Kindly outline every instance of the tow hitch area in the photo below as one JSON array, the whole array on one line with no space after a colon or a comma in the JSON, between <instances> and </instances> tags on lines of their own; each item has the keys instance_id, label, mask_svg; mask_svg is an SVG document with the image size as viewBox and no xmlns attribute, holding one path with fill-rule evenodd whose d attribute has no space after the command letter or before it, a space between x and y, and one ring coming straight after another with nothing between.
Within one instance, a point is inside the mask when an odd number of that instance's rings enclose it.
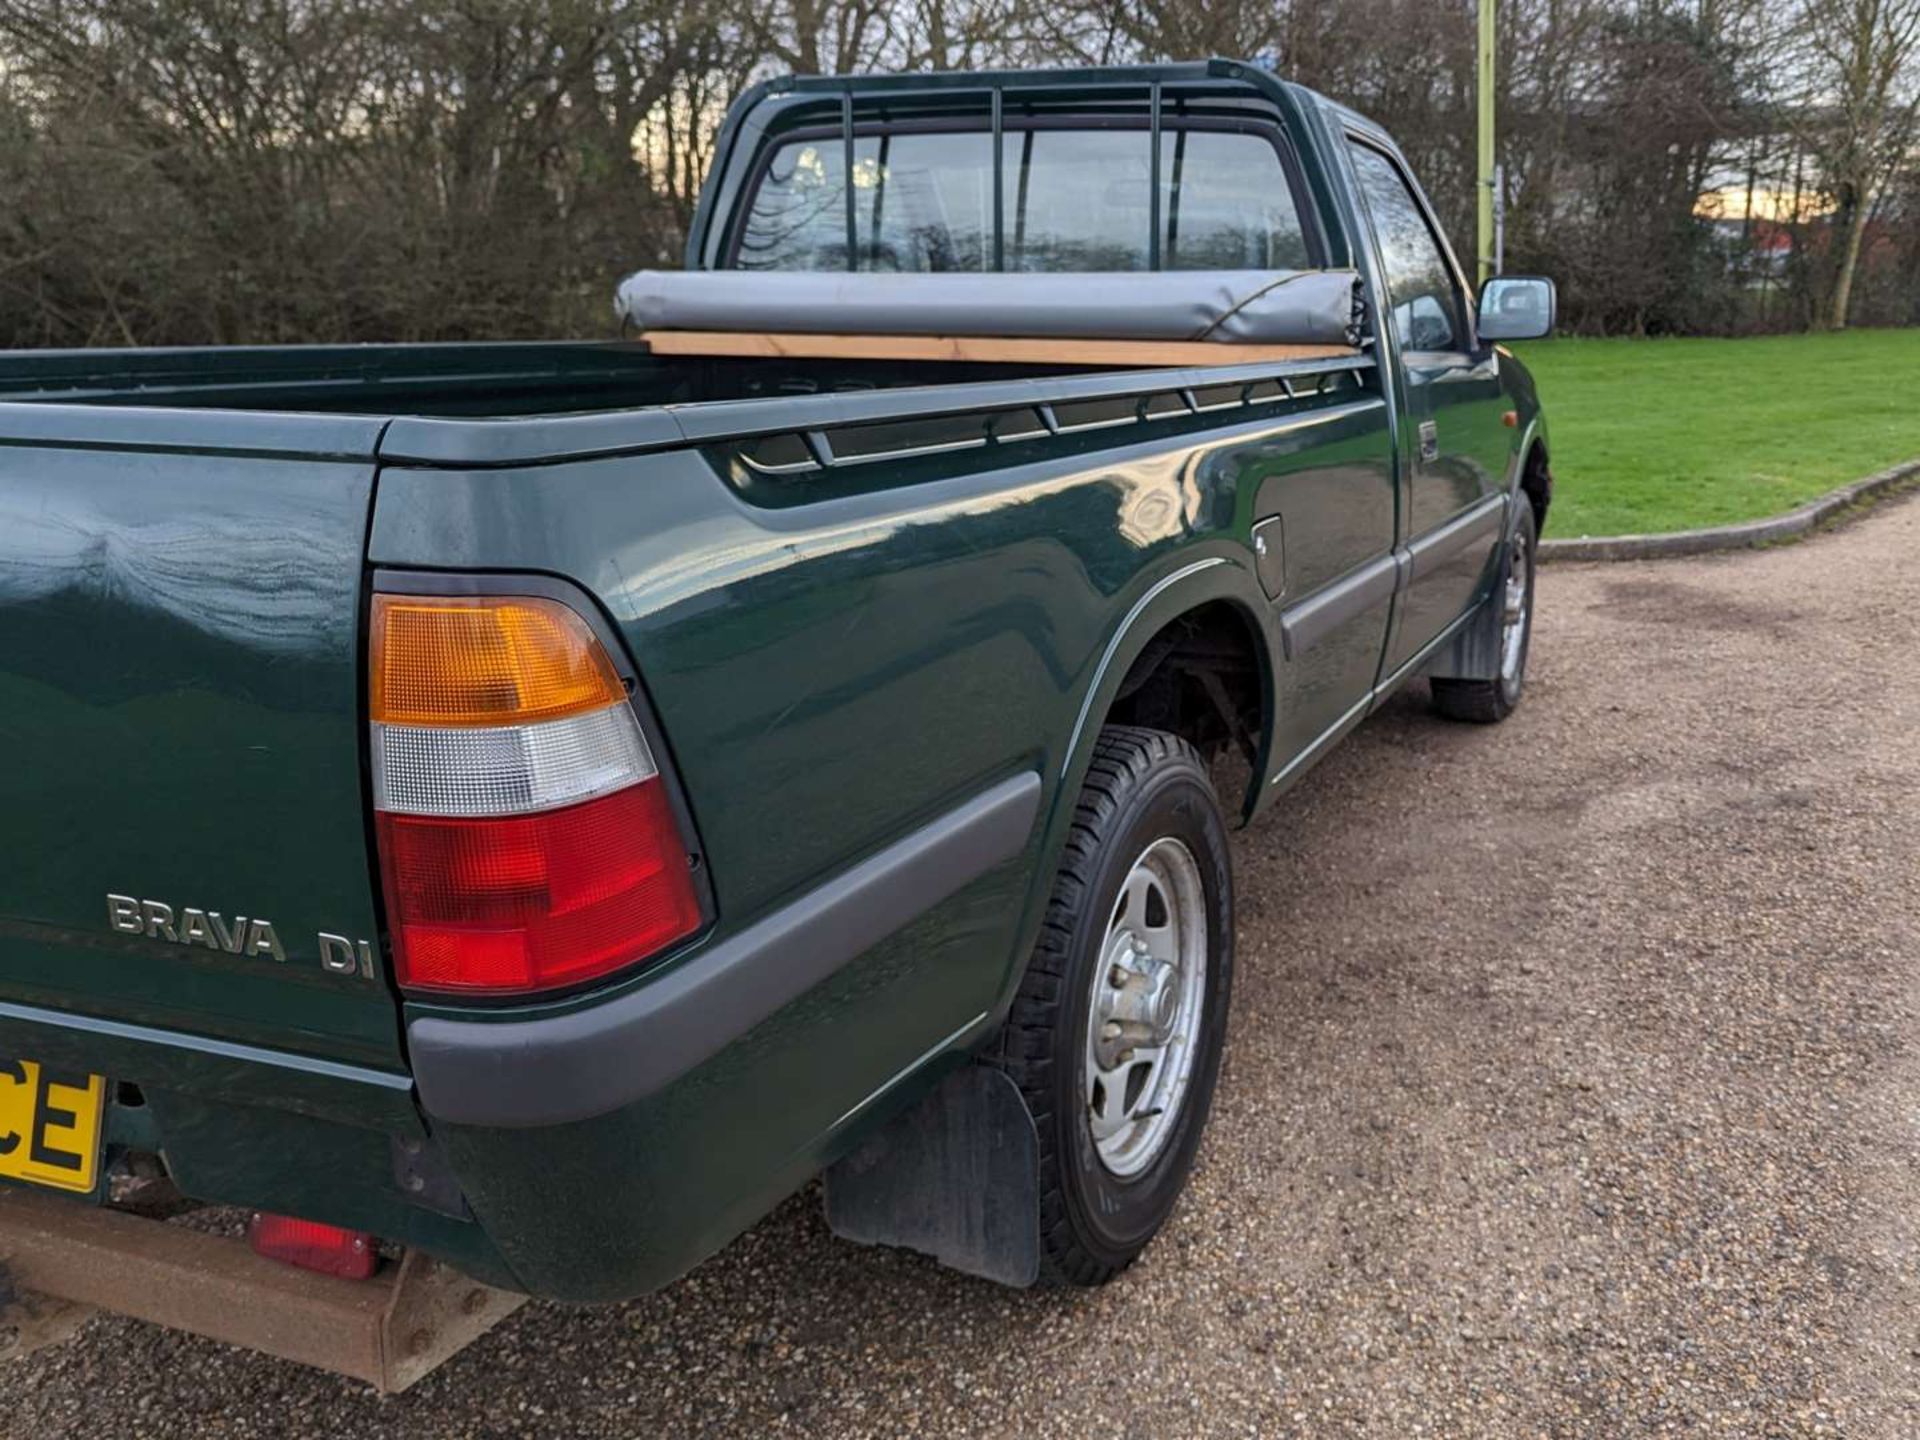
<instances>
[{"instance_id":1,"label":"tow hitch area","mask_svg":"<svg viewBox=\"0 0 1920 1440\"><path fill-rule=\"evenodd\" d=\"M91 1308L111 1311L357 1378L384 1392L403 1391L518 1308L526 1297L482 1284L412 1250L365 1281L300 1269L255 1253L245 1239L216 1235L21 1190L0 1190L1 1323L11 1332L10 1358L65 1338Z\"/></svg>"}]
</instances>

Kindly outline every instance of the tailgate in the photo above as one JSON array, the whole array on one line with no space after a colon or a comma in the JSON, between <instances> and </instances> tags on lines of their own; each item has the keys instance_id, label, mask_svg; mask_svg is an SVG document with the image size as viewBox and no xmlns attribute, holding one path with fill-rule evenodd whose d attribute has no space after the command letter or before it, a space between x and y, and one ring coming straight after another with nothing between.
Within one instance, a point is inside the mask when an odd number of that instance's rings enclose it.
<instances>
[{"instance_id":1,"label":"tailgate","mask_svg":"<svg viewBox=\"0 0 1920 1440\"><path fill-rule=\"evenodd\" d=\"M43 406L0 406L0 531L0 794L9 840L0 879L0 1002L391 1069L402 1069L395 1004L380 958L363 795L360 650L363 555L379 424L365 419Z\"/></svg>"}]
</instances>

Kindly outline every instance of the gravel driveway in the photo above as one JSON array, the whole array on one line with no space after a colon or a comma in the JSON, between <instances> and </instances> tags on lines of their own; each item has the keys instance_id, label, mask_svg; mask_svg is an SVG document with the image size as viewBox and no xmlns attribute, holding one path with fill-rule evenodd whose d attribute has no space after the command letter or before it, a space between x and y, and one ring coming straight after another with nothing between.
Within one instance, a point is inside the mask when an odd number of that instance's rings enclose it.
<instances>
[{"instance_id":1,"label":"gravel driveway","mask_svg":"<svg viewBox=\"0 0 1920 1440\"><path fill-rule=\"evenodd\" d=\"M1910 1435L1920 1431L1920 1296L1915 1172L1920 1063L1920 502L1906 501L1847 530L1774 552L1665 563L1543 571L1529 701L1505 727L1442 724L1411 694L1368 723L1238 844L1242 962L1228 1060L1198 1176L1168 1230L1131 1274L1098 1294L1010 1294L907 1256L834 1243L806 1194L665 1294L611 1310L532 1306L408 1395L383 1400L349 1383L130 1322L105 1319L7 1373L11 1435L770 1435L1028 1434L1328 1436Z\"/></svg>"}]
</instances>

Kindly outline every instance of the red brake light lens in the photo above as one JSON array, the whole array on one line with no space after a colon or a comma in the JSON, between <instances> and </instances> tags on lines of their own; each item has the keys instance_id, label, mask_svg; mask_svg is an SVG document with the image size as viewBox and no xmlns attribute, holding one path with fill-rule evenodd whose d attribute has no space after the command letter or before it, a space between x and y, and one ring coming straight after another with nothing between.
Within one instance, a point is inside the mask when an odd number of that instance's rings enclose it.
<instances>
[{"instance_id":1,"label":"red brake light lens","mask_svg":"<svg viewBox=\"0 0 1920 1440\"><path fill-rule=\"evenodd\" d=\"M397 978L406 988L470 994L507 994L573 985L621 968L692 933L701 921L688 861L662 782L656 778L583 803L529 815L479 818L382 814L377 819Z\"/></svg>"},{"instance_id":2,"label":"red brake light lens","mask_svg":"<svg viewBox=\"0 0 1920 1440\"><path fill-rule=\"evenodd\" d=\"M298 1218L257 1212L249 1222L248 1235L252 1248L262 1256L313 1271L356 1281L371 1277L379 1259L371 1234Z\"/></svg>"}]
</instances>

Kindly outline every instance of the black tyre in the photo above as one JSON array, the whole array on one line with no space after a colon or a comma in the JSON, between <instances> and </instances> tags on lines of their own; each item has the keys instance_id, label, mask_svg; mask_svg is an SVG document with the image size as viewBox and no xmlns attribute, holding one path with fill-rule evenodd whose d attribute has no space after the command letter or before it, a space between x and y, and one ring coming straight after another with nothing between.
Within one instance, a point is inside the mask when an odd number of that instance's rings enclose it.
<instances>
[{"instance_id":1,"label":"black tyre","mask_svg":"<svg viewBox=\"0 0 1920 1440\"><path fill-rule=\"evenodd\" d=\"M1163 731L1111 726L1103 731L1081 794L1039 941L999 1043L997 1060L1019 1084L1039 1127L1042 1283L1098 1285L1133 1262L1166 1220L1189 1174L1211 1104L1224 1044L1232 975L1232 885L1226 827L1204 763L1190 744Z\"/></svg>"},{"instance_id":2,"label":"black tyre","mask_svg":"<svg viewBox=\"0 0 1920 1440\"><path fill-rule=\"evenodd\" d=\"M1493 680L1434 679L1430 682L1434 707L1449 719L1478 723L1494 723L1505 719L1517 706L1523 694L1534 606L1534 579L1537 531L1533 505L1522 495L1513 535L1507 547L1494 601L1502 607L1499 674Z\"/></svg>"}]
</instances>

